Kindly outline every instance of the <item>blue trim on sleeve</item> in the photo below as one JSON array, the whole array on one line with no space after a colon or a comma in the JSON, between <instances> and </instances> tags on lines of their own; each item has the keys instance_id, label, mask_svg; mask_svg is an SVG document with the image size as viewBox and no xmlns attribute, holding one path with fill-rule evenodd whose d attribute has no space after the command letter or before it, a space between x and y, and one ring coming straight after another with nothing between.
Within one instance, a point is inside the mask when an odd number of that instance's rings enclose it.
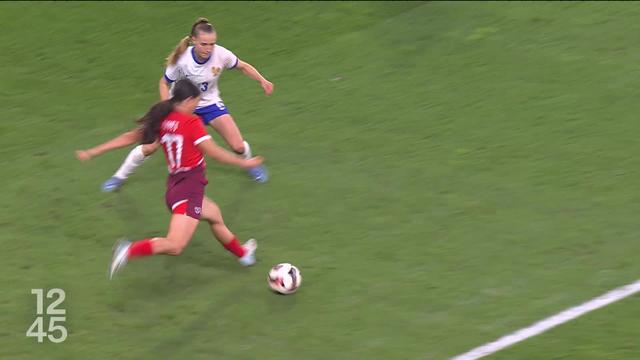
<instances>
[{"instance_id":1,"label":"blue trim on sleeve","mask_svg":"<svg viewBox=\"0 0 640 360\"><path fill-rule=\"evenodd\" d=\"M170 79L165 73L164 76L165 80L169 83L172 83L176 81L171 79Z\"/></svg>"},{"instance_id":2,"label":"blue trim on sleeve","mask_svg":"<svg viewBox=\"0 0 640 360\"><path fill-rule=\"evenodd\" d=\"M236 57L236 60L233 66L229 68L232 69L233 69L238 65L239 59L240 58Z\"/></svg>"}]
</instances>

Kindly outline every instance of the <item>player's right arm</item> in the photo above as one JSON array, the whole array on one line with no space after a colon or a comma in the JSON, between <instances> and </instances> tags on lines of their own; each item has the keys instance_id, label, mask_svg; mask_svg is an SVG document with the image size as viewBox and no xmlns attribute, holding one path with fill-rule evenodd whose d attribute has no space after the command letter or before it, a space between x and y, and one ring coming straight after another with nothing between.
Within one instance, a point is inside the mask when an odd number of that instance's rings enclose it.
<instances>
[{"instance_id":1,"label":"player's right arm","mask_svg":"<svg viewBox=\"0 0 640 360\"><path fill-rule=\"evenodd\" d=\"M165 76L164 76L160 78L159 85L159 92L161 101L169 100L170 96L170 85L166 79L165 80Z\"/></svg>"},{"instance_id":2,"label":"player's right arm","mask_svg":"<svg viewBox=\"0 0 640 360\"><path fill-rule=\"evenodd\" d=\"M208 138L200 142L196 145L202 153L222 163L233 165L244 168L251 168L261 165L264 159L260 156L249 159L248 160L241 157L226 150L218 145L210 138Z\"/></svg>"},{"instance_id":3,"label":"player's right arm","mask_svg":"<svg viewBox=\"0 0 640 360\"><path fill-rule=\"evenodd\" d=\"M120 135L106 142L86 150L80 150L76 151L76 157L81 161L86 161L92 158L103 154L106 152L134 144L138 142L142 139L142 132L140 128L136 128Z\"/></svg>"},{"instance_id":4,"label":"player's right arm","mask_svg":"<svg viewBox=\"0 0 640 360\"><path fill-rule=\"evenodd\" d=\"M182 78L180 69L177 64L169 64L166 68L164 73L159 82L159 92L161 101L168 100L171 96L170 89L172 83Z\"/></svg>"}]
</instances>

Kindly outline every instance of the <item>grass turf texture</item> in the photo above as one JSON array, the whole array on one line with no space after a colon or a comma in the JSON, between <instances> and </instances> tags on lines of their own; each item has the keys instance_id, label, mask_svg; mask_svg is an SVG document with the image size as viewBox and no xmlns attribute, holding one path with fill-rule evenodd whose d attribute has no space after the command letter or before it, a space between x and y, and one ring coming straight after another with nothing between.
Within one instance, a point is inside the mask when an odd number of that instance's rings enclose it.
<instances>
[{"instance_id":1,"label":"grass turf texture","mask_svg":"<svg viewBox=\"0 0 640 360\"><path fill-rule=\"evenodd\" d=\"M619 3L134 3L0 3L3 119L1 123L0 240L4 254L1 266L0 358L240 359L445 359L638 278L640 189L636 156L640 149L637 140L640 7ZM156 257L131 263L113 283L105 280L113 240L124 235L135 238L164 234L169 218L163 203L165 166L160 153L146 163L119 194L100 194L98 185L115 170L127 151L114 152L85 165L75 161L72 152L125 131L155 100L164 57L198 16L208 16L219 30L219 42L262 71L275 85L275 96L265 99L258 85L236 72L226 72L221 79L222 96L256 153L266 155L272 178L265 186L251 183L241 171L209 162L208 194L220 204L228 224L242 239L257 237L259 265L244 269L201 228L181 257ZM495 355L495 359L622 359L639 358L636 296ZM24 334L35 317L35 300L29 289L57 287L66 290L68 340L62 344L38 343ZM270 266L287 260L300 267L305 281L295 296L276 296L268 290L265 277Z\"/></svg>"}]
</instances>

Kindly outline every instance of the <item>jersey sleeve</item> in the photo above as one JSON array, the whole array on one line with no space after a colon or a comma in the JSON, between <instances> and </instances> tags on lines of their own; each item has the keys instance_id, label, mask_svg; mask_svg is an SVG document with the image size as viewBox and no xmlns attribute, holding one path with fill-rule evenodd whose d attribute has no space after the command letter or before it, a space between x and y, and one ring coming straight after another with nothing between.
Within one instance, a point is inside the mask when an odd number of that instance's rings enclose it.
<instances>
[{"instance_id":1,"label":"jersey sleeve","mask_svg":"<svg viewBox=\"0 0 640 360\"><path fill-rule=\"evenodd\" d=\"M232 69L236 67L238 63L239 59L238 58L234 53L229 50L225 48L221 47L222 53L222 58L225 65L225 68L230 69Z\"/></svg>"},{"instance_id":2,"label":"jersey sleeve","mask_svg":"<svg viewBox=\"0 0 640 360\"><path fill-rule=\"evenodd\" d=\"M168 65L165 70L164 75L165 80L169 83L173 83L181 78L181 74L180 67L176 64L171 64L173 65Z\"/></svg>"},{"instance_id":3,"label":"jersey sleeve","mask_svg":"<svg viewBox=\"0 0 640 360\"><path fill-rule=\"evenodd\" d=\"M211 136L208 134L200 117L196 116L189 121L189 135L190 141L192 141L195 146L208 139L211 139Z\"/></svg>"}]
</instances>

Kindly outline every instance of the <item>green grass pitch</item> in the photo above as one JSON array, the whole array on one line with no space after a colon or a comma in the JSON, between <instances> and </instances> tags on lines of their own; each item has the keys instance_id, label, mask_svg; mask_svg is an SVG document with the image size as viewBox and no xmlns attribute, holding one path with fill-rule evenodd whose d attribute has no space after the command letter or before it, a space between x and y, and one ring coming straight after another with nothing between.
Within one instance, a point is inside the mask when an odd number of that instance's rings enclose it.
<instances>
[{"instance_id":1,"label":"green grass pitch","mask_svg":"<svg viewBox=\"0 0 640 360\"><path fill-rule=\"evenodd\" d=\"M640 7L633 3L366 2L188 3L107 2L53 3L0 3L0 96L3 105L0 126L0 244L3 254L0 263L0 359L447 359L640 277L640 200L638 122L640 110ZM73 152L122 133L158 98L157 85L166 55L200 15L210 18L219 31L219 43L258 68L275 84L275 95L266 99L258 85L235 71L222 75L221 95L255 152L266 156L272 179L262 186L251 182L242 171L209 162L207 194L219 203L230 227L243 239L254 237L259 241L257 266L243 269L212 238L202 225L181 257L154 257L130 263L113 282L105 278L114 240L123 236L135 239L165 234L169 217L162 199L166 172L161 153L148 160L118 194L101 194L99 185L114 172L128 151L123 149L81 165ZM494 359L640 359L637 295L493 355ZM59 345L26 337L25 332L36 317L32 288L64 288L68 339ZM278 297L267 290L266 275L271 265L286 261L299 266L305 279L298 294Z\"/></svg>"}]
</instances>

